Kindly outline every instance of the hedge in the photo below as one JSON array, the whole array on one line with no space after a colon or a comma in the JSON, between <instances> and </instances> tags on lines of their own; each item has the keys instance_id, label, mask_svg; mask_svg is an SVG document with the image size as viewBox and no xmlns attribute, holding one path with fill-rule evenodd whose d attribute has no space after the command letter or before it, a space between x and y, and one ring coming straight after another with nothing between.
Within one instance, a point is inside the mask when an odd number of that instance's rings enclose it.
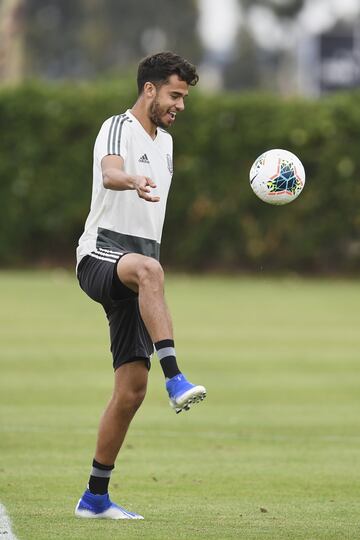
<instances>
[{"instance_id":1,"label":"hedge","mask_svg":"<svg viewBox=\"0 0 360 540\"><path fill-rule=\"evenodd\" d=\"M173 132L175 147L174 161L175 169L163 238L161 260L168 267L189 270L293 271L297 272L356 273L360 262L360 150L360 93L339 94L317 101L298 99L284 100L271 95L247 94L226 94L209 97L191 89L185 113L178 116ZM135 95L132 85L125 81L117 83L64 85L32 84L0 90L0 117L2 126L0 148L0 263L3 267L46 264L72 264L77 240L82 231L90 203L93 141L104 118L123 111L133 103ZM305 166L307 181L304 191L294 203L281 207L266 205L256 198L249 187L248 172L254 159L265 150L271 148L286 148L299 156Z\"/></svg>"}]
</instances>

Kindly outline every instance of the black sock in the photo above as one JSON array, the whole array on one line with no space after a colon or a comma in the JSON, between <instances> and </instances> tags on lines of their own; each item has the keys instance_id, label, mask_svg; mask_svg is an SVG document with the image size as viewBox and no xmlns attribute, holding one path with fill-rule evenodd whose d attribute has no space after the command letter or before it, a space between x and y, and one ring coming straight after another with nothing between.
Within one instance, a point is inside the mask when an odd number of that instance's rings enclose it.
<instances>
[{"instance_id":1,"label":"black sock","mask_svg":"<svg viewBox=\"0 0 360 540\"><path fill-rule=\"evenodd\" d=\"M88 488L91 493L96 494L103 495L108 492L108 486L110 479L111 473L114 468L114 465L105 465L101 464L94 459L91 474L89 481Z\"/></svg>"},{"instance_id":2,"label":"black sock","mask_svg":"<svg viewBox=\"0 0 360 540\"><path fill-rule=\"evenodd\" d=\"M160 362L165 377L169 379L181 373L178 367L176 360L176 355L174 345L174 341L171 339L165 339L155 343L155 346Z\"/></svg>"}]
</instances>

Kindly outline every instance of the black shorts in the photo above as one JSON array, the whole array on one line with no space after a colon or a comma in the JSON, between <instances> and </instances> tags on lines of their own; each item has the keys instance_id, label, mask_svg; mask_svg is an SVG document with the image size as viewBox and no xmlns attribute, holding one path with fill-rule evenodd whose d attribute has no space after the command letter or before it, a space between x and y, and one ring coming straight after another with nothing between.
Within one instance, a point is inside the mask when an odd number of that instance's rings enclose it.
<instances>
[{"instance_id":1,"label":"black shorts","mask_svg":"<svg viewBox=\"0 0 360 540\"><path fill-rule=\"evenodd\" d=\"M115 262L97 259L87 254L81 261L77 270L77 276L81 287L88 296L103 306L109 323L110 332L111 350L113 358L113 366L115 371L120 365L137 360L143 359L150 370L150 357L154 349L152 341L140 314L138 299L138 295L121 282L117 273L117 263L121 256Z\"/></svg>"}]
</instances>

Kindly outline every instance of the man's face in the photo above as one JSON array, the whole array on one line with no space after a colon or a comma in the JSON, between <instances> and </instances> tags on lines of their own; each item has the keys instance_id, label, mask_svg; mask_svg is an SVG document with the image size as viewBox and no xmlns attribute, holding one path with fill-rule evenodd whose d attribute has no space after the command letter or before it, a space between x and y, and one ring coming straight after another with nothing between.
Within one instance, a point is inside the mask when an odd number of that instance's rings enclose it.
<instances>
[{"instance_id":1,"label":"man's face","mask_svg":"<svg viewBox=\"0 0 360 540\"><path fill-rule=\"evenodd\" d=\"M172 126L175 121L177 113L183 111L185 107L184 103L184 99L188 94L188 84L180 79L175 73L169 77L168 82L156 89L155 95L149 107L149 116L152 122L157 126L166 129Z\"/></svg>"}]
</instances>

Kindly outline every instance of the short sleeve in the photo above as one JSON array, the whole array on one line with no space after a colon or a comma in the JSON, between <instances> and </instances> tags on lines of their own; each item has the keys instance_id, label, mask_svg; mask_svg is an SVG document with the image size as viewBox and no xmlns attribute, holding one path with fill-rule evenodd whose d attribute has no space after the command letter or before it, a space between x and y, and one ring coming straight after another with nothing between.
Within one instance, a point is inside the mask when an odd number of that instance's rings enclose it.
<instances>
[{"instance_id":1,"label":"short sleeve","mask_svg":"<svg viewBox=\"0 0 360 540\"><path fill-rule=\"evenodd\" d=\"M128 133L125 126L127 123L121 114L117 116L114 116L106 120L101 127L95 143L95 152L96 156L100 162L107 155L116 155L121 156L125 161L127 153L127 145Z\"/></svg>"}]
</instances>

